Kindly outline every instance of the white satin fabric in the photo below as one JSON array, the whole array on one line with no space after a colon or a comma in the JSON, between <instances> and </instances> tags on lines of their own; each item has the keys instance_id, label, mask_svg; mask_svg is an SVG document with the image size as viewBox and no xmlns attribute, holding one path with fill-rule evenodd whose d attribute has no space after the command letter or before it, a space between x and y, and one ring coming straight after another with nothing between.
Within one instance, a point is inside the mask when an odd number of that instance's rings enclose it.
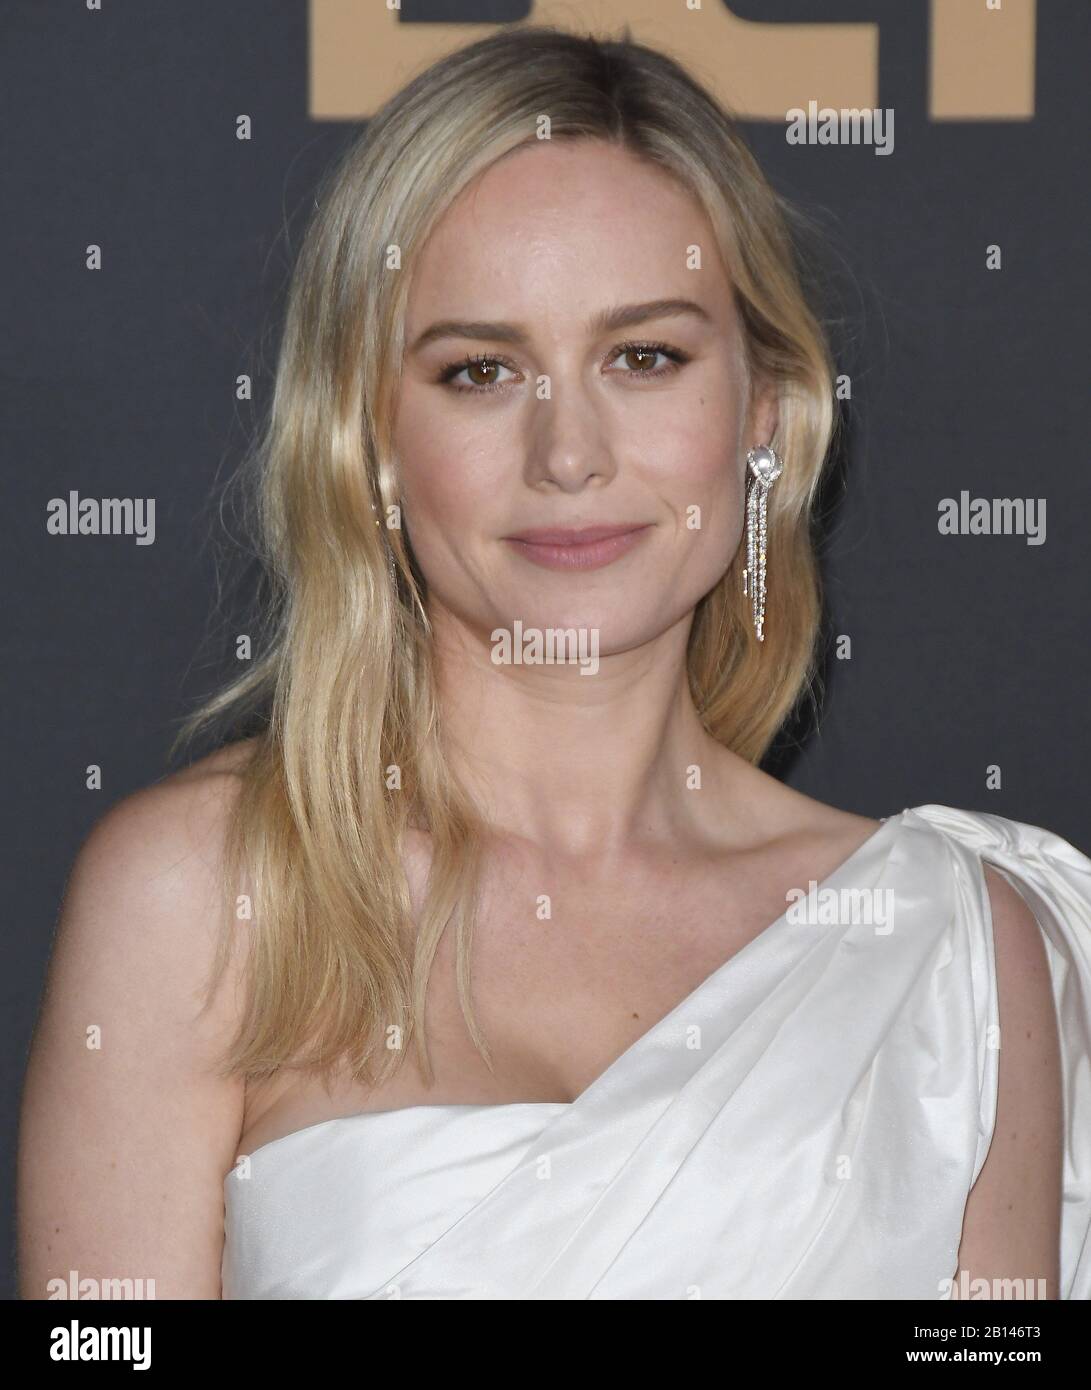
<instances>
[{"instance_id":1,"label":"white satin fabric","mask_svg":"<svg viewBox=\"0 0 1091 1390\"><path fill-rule=\"evenodd\" d=\"M943 1299L950 1295L967 1195L987 1156L995 1121L998 1019L991 919L982 862L1001 869L1033 909L1046 942L1061 1037L1066 1131L1060 1296L1091 1298L1091 860L1050 831L997 816L926 804L889 818L822 886L817 898L836 899L835 920L817 924L790 908L635 1043L572 1104L429 1105L329 1120L263 1145L225 1177L224 1299ZM893 908L886 925L848 904L852 889Z\"/></svg>"}]
</instances>

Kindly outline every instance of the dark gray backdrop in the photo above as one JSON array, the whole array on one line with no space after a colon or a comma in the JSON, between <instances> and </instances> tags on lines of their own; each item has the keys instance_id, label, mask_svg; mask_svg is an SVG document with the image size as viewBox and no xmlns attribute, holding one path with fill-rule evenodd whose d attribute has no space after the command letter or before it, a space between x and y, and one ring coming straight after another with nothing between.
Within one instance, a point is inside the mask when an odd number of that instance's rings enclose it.
<instances>
[{"instance_id":1,"label":"dark gray backdrop","mask_svg":"<svg viewBox=\"0 0 1091 1390\"><path fill-rule=\"evenodd\" d=\"M307 119L307 10L302 0L109 0L91 23L78 2L6 0L0 20L4 214L0 221L5 332L0 340L0 451L4 482L5 853L4 1178L11 1187L18 1094L54 922L70 863L90 826L118 798L166 773L165 752L180 713L230 669L232 625L214 619L213 487L232 470L269 388L283 286L316 179L357 127ZM929 122L926 109L927 5L923 0L733 0L737 16L771 21L866 20L881 24L879 105L896 109L894 154L877 158L869 148L789 147L778 123L748 122L745 131L774 184L818 215L844 261L828 281L840 367L854 377L848 452L827 493L830 631L852 636L852 661L831 663L823 719L796 750L784 739L768 765L805 793L874 817L930 801L993 812L1053 829L1087 851L1091 846L1086 719L1088 676L1087 248L1087 65L1091 10L1083 0L1047 0L1038 6L1036 116L1028 122ZM48 536L45 504L73 488L86 497L156 497L156 543L138 547L131 536ZM939 536L937 502L965 489L974 497L1047 498L1047 542L1030 547L1022 536ZM518 20L524 3L403 3L403 19ZM240 371L254 374L254 404L237 406L233 383ZM83 264L88 243L104 246L106 268L92 275ZM254 139L234 139L237 113L252 114ZM102 791L84 789L87 764L103 766ZM985 270L987 244L1003 247L1003 271ZM986 790L986 766L1002 767L1002 790Z\"/></svg>"}]
</instances>

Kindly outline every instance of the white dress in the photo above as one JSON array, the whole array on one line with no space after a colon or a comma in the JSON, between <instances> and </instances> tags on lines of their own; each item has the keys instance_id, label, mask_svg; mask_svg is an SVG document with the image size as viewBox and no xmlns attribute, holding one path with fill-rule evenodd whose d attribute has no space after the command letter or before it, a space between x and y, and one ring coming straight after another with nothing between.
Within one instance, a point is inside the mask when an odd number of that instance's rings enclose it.
<instances>
[{"instance_id":1,"label":"white dress","mask_svg":"<svg viewBox=\"0 0 1091 1390\"><path fill-rule=\"evenodd\" d=\"M423 1105L328 1120L258 1147L225 1177L224 1299L949 1299L967 1196L987 1156L996 1115L998 1017L991 918L982 861L1001 869L1030 905L1045 937L1061 1038L1065 1128L1060 1297L1091 1299L1091 859L1048 830L991 815L926 804L891 817L801 905L797 902L642 1036L572 1103Z\"/></svg>"}]
</instances>

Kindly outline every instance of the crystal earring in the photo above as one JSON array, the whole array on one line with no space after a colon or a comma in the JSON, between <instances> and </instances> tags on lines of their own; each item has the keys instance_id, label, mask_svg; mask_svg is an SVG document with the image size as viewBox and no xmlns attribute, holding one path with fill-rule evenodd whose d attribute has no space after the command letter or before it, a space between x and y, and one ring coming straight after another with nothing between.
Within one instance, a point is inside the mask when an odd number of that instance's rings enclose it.
<instances>
[{"instance_id":1,"label":"crystal earring","mask_svg":"<svg viewBox=\"0 0 1091 1390\"><path fill-rule=\"evenodd\" d=\"M743 572L743 595L751 597L753 619L757 640L763 643L766 594L767 499L770 488L782 472L783 462L770 447L760 446L748 452L747 539L747 565Z\"/></svg>"}]
</instances>

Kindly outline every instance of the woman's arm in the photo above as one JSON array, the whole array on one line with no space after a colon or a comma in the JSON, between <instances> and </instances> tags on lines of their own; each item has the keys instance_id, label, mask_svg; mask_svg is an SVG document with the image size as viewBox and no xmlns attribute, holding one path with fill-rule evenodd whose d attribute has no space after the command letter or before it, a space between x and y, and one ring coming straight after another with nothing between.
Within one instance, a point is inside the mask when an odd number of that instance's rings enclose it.
<instances>
[{"instance_id":1,"label":"woman's arm","mask_svg":"<svg viewBox=\"0 0 1091 1390\"><path fill-rule=\"evenodd\" d=\"M965 1271L968 1280L997 1281L992 1297L1018 1296L1021 1285L1027 1297L1040 1298L1036 1281L1045 1280L1045 1297L1059 1299L1059 1244L1062 1168L1062 1101L1060 1055L1049 968L1041 930L1023 897L995 869L985 866L992 912L1000 1026L999 1074L996 1122L990 1151L966 1204L956 1283Z\"/></svg>"},{"instance_id":2,"label":"woman's arm","mask_svg":"<svg viewBox=\"0 0 1091 1390\"><path fill-rule=\"evenodd\" d=\"M214 1055L233 1030L241 953L237 950L213 1005L198 1019L222 913L219 873L223 822L236 779L219 771L200 773L191 769L122 800L95 825L76 858L66 892L28 1067L22 1103L18 1167L18 1249L20 1297L49 1298L53 1279L132 1280L154 1280L154 1298L213 1299L221 1297L224 1175L232 1168L243 1117L244 1084L216 1078Z\"/></svg>"}]
</instances>

